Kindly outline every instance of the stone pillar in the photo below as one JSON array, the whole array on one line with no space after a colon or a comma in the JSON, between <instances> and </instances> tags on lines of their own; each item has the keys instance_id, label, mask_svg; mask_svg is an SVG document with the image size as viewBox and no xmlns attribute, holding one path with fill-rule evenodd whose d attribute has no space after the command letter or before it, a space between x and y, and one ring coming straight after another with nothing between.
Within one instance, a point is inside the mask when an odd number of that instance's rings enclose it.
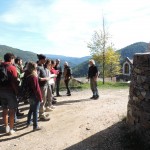
<instances>
[{"instance_id":1,"label":"stone pillar","mask_svg":"<svg viewBox=\"0 0 150 150\"><path fill-rule=\"evenodd\" d=\"M139 128L139 127L147 129L150 128L150 53L144 53L140 54L140 53L134 55L132 72L131 75L131 80L129 92L129 99L127 109L127 123L134 126Z\"/></svg>"}]
</instances>

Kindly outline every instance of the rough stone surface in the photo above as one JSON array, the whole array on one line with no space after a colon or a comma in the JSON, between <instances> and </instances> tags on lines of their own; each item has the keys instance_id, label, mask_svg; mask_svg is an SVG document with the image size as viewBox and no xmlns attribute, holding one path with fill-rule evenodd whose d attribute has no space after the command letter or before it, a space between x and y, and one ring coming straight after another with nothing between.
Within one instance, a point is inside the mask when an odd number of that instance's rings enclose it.
<instances>
[{"instance_id":1,"label":"rough stone surface","mask_svg":"<svg viewBox=\"0 0 150 150\"><path fill-rule=\"evenodd\" d=\"M130 87L129 92L129 98L127 110L127 123L131 125L133 125L138 128L145 129L143 130L150 128L150 54L148 53L144 53L146 54L136 54L134 55L132 72L131 79Z\"/></svg>"}]
</instances>

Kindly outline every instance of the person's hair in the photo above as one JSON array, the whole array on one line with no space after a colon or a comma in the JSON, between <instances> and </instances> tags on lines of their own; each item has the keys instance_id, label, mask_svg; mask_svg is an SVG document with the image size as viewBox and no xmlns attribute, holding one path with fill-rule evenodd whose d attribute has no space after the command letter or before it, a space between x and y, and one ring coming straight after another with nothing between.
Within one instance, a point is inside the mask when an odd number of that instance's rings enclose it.
<instances>
[{"instance_id":1,"label":"person's hair","mask_svg":"<svg viewBox=\"0 0 150 150\"><path fill-rule=\"evenodd\" d=\"M19 57L15 58L15 62L17 65L18 61L23 60Z\"/></svg>"},{"instance_id":2,"label":"person's hair","mask_svg":"<svg viewBox=\"0 0 150 150\"><path fill-rule=\"evenodd\" d=\"M6 53L4 56L4 61L6 62L10 62L12 60L10 59L15 59L15 55L12 53Z\"/></svg>"},{"instance_id":3,"label":"person's hair","mask_svg":"<svg viewBox=\"0 0 150 150\"><path fill-rule=\"evenodd\" d=\"M64 65L68 66L68 62L65 62Z\"/></svg>"},{"instance_id":4,"label":"person's hair","mask_svg":"<svg viewBox=\"0 0 150 150\"><path fill-rule=\"evenodd\" d=\"M60 62L60 59L56 59L56 62Z\"/></svg>"},{"instance_id":5,"label":"person's hair","mask_svg":"<svg viewBox=\"0 0 150 150\"><path fill-rule=\"evenodd\" d=\"M47 68L47 65L50 64L51 64L51 60L49 59L47 59L44 65L45 68Z\"/></svg>"},{"instance_id":6,"label":"person's hair","mask_svg":"<svg viewBox=\"0 0 150 150\"><path fill-rule=\"evenodd\" d=\"M95 65L95 61L92 59L90 59L89 62L92 62L93 65Z\"/></svg>"},{"instance_id":7,"label":"person's hair","mask_svg":"<svg viewBox=\"0 0 150 150\"><path fill-rule=\"evenodd\" d=\"M52 65L56 63L54 60L51 60L51 63Z\"/></svg>"},{"instance_id":8,"label":"person's hair","mask_svg":"<svg viewBox=\"0 0 150 150\"><path fill-rule=\"evenodd\" d=\"M37 54L37 56L39 60L44 59L46 59L46 56L42 54Z\"/></svg>"},{"instance_id":9,"label":"person's hair","mask_svg":"<svg viewBox=\"0 0 150 150\"><path fill-rule=\"evenodd\" d=\"M30 61L29 63L28 61L27 68L28 72L29 70L29 73L31 73L36 69L37 65L35 62Z\"/></svg>"}]
</instances>

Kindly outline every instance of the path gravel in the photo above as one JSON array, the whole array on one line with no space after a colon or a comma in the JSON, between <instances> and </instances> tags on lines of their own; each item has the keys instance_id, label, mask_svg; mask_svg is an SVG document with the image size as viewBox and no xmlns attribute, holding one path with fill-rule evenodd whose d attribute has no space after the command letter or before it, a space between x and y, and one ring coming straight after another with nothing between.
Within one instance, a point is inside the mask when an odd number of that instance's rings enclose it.
<instances>
[{"instance_id":1,"label":"path gravel","mask_svg":"<svg viewBox=\"0 0 150 150\"><path fill-rule=\"evenodd\" d=\"M49 112L51 120L47 122L39 122L39 126L42 126L42 130L34 132L32 132L32 127L26 128L26 120L28 105L20 104L21 109L25 114L16 125L17 131L14 135L10 136L5 134L3 131L2 118L0 117L0 150L62 150L116 150L123 149L119 140L120 136L119 130L122 124L122 120L126 115L127 111L128 95L129 94L128 89L100 89L100 98L97 100L92 100L88 98L91 97L91 90L76 91L72 92L72 96L65 96L65 92L60 93L64 96L57 98L58 102L54 111ZM2 114L0 107L0 115Z\"/></svg>"}]
</instances>

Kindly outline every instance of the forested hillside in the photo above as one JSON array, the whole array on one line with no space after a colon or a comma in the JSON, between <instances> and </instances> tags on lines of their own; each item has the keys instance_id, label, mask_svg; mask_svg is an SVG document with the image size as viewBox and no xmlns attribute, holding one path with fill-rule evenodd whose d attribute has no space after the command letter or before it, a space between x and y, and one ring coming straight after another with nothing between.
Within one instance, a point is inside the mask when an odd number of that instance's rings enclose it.
<instances>
[{"instance_id":1,"label":"forested hillside","mask_svg":"<svg viewBox=\"0 0 150 150\"><path fill-rule=\"evenodd\" d=\"M91 56L79 57L81 58L75 57L71 57L59 55L45 54L48 58L53 59L60 59L61 61L61 65L63 65L66 60L72 68L73 67L74 67L84 62L85 61L87 61L90 57Z\"/></svg>"},{"instance_id":2,"label":"forested hillside","mask_svg":"<svg viewBox=\"0 0 150 150\"><path fill-rule=\"evenodd\" d=\"M87 76L88 66L88 60L84 62L73 68L72 67L73 76L76 77L83 77Z\"/></svg>"},{"instance_id":3,"label":"forested hillside","mask_svg":"<svg viewBox=\"0 0 150 150\"><path fill-rule=\"evenodd\" d=\"M144 42L139 42L132 44L126 47L119 50L118 51L121 55L121 61L123 61L126 57L130 57L128 58L133 59L133 55L136 53L143 53L148 51L148 43Z\"/></svg>"},{"instance_id":4,"label":"forested hillside","mask_svg":"<svg viewBox=\"0 0 150 150\"><path fill-rule=\"evenodd\" d=\"M16 56L21 57L23 60L25 62L31 60L29 61L33 60L31 61L37 61L37 54L32 52L20 50L21 49L13 48L8 46L2 45L0 45L0 58L3 59L4 54L8 52L14 53L15 55Z\"/></svg>"},{"instance_id":5,"label":"forested hillside","mask_svg":"<svg viewBox=\"0 0 150 150\"><path fill-rule=\"evenodd\" d=\"M5 53L9 52L13 53L17 56L21 57L22 58L24 62L28 61L32 61L31 60L36 62L37 60L37 54L32 52L21 50L16 48L8 47L10 46L0 45L0 59L4 60L3 59L3 57ZM59 59L61 60L61 64L63 67L64 62L67 61L71 67L74 67L83 62L89 59L90 57L91 56L80 57L82 58L74 57L70 57L59 55L45 54L44 53L43 51L43 53L45 56L46 55L47 58L52 59Z\"/></svg>"},{"instance_id":6,"label":"forested hillside","mask_svg":"<svg viewBox=\"0 0 150 150\"><path fill-rule=\"evenodd\" d=\"M132 44L128 46L117 51L119 54L120 52L121 58L120 62L124 61L125 58L128 57L131 59L133 59L133 55L136 53L143 53L149 51L150 51L149 49L148 51L148 43L142 42L139 42ZM87 75L88 63L88 61L86 61L78 65L73 68L73 75L76 77L82 77Z\"/></svg>"},{"instance_id":7,"label":"forested hillside","mask_svg":"<svg viewBox=\"0 0 150 150\"><path fill-rule=\"evenodd\" d=\"M69 57L60 55L44 54L48 57L46 58L55 59L59 58L61 60L61 64L63 67L64 62L67 61L71 67L73 72L73 75L76 77L82 77L87 75L88 65L88 61L91 57L92 56L87 56L79 58L75 57ZM132 59L134 54L137 53L143 53L149 51L150 51L148 47L149 44L145 42L137 42L119 50L116 52L120 53L121 57L121 63L126 57L130 57L128 58ZM3 59L4 54L7 52L11 52L18 56L22 58L24 62L31 60L33 61L37 61L37 54L32 52L20 50L21 49L13 48L8 46L2 45L0 45L0 59Z\"/></svg>"}]
</instances>

